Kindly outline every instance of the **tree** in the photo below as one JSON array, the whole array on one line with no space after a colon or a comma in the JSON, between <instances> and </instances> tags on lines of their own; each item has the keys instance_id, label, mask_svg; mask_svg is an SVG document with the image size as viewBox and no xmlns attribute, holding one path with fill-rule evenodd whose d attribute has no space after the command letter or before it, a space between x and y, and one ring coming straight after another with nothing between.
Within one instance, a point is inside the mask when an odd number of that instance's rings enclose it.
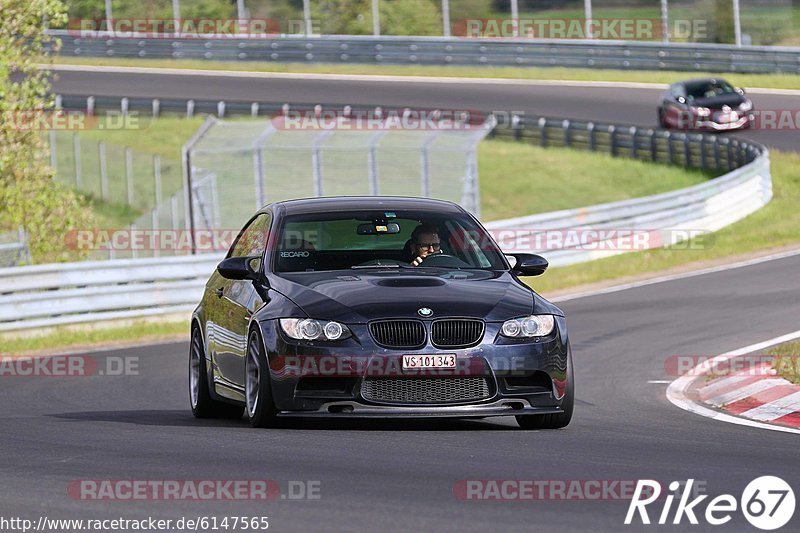
<instances>
[{"instance_id":1,"label":"tree","mask_svg":"<svg viewBox=\"0 0 800 533\"><path fill-rule=\"evenodd\" d=\"M39 67L42 62L51 62L46 50L59 44L42 32L45 19L61 25L64 21L64 7L60 0L0 0L0 130L0 227L6 229L23 226L29 234L29 242L33 260L37 262L64 260L78 257L78 252L68 250L65 244L67 235L72 229L91 228L92 218L83 201L77 194L56 184L48 160L49 153L41 129L21 126L20 116L43 113L52 105L48 71Z\"/></svg>"}]
</instances>

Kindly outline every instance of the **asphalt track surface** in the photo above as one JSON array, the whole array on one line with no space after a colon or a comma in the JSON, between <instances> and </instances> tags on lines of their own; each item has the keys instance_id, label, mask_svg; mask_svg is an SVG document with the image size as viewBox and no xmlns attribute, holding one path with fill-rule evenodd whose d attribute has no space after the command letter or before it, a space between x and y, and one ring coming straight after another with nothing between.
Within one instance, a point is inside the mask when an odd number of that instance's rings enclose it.
<instances>
[{"instance_id":1,"label":"asphalt track surface","mask_svg":"<svg viewBox=\"0 0 800 533\"><path fill-rule=\"evenodd\" d=\"M569 321L576 371L577 403L572 425L558 431L522 431L512 418L430 421L292 421L280 429L254 430L244 421L196 421L190 414L187 396L187 343L114 350L94 354L101 362L110 357L138 358L139 375L74 377L0 377L3 460L0 464L0 516L30 518L171 518L206 516L270 516L270 531L549 531L688 530L686 525L668 527L623 526L627 501L461 501L454 496L453 488L460 480L620 480L655 479L664 483L691 478L704 482L707 495L730 493L738 498L749 481L763 475L779 475L799 491L800 479L796 436L713 421L678 409L665 400L666 384L649 382L675 379L665 371L665 360L672 355L713 355L796 330L800 307L800 255L754 265L561 302ZM301 84L267 80L195 80L179 77L99 76L69 73L56 83L57 92L110 95L346 102L390 105L449 106L524 110L539 114L652 124L654 91L640 90L499 86L470 86L456 92L453 87L324 83ZM303 501L88 501L75 499L66 492L70 481L85 479L199 480L204 479L273 479L286 491L288 481L320 481L320 499ZM724 527L694 526L692 531L740 531L752 529L739 512ZM777 131L772 139L758 139L772 146L795 148ZM775 100L774 107L790 105L789 97L758 96ZM797 515L783 530L800 530ZM654 521L662 509L660 505L650 512Z\"/></svg>"},{"instance_id":2,"label":"asphalt track surface","mask_svg":"<svg viewBox=\"0 0 800 533\"><path fill-rule=\"evenodd\" d=\"M187 343L100 352L96 357L137 357L140 375L77 377L3 377L1 390L3 450L0 515L31 517L141 518L216 515L270 516L270 531L614 531L648 529L622 526L628 504L617 501L462 501L452 491L458 480L515 479L558 480L683 480L691 478L704 482L708 495L730 493L739 498L748 481L763 475L777 475L800 488L797 436L713 421L677 409L665 400L665 385L647 381L673 379L665 370L665 359L676 354L715 354L795 330L800 309L800 255L750 266L562 302L571 329L577 384L576 415L565 430L522 431L512 418L430 421L292 421L282 429L252 430L246 421L195 421L187 407ZM304 501L234 502L158 501L81 501L67 495L68 482L78 479L256 479L320 481L320 499ZM738 512L733 521L715 531L742 531L749 527ZM796 516L785 530L797 530L800 519Z\"/></svg>"},{"instance_id":3,"label":"asphalt track surface","mask_svg":"<svg viewBox=\"0 0 800 533\"><path fill-rule=\"evenodd\" d=\"M251 102L256 101L269 102L358 104L428 108L521 111L532 116L547 116L654 127L657 123L657 106L662 90L653 88L633 88L507 84L444 82L415 82L315 79L299 80L295 79L214 75L182 75L106 72L79 72L60 70L53 86L55 93L74 95L95 95L123 97L182 98ZM750 131L737 134L777 149L793 151L800 149L800 123L794 129ZM800 111L800 97L796 95L766 94L750 94L756 109Z\"/></svg>"}]
</instances>

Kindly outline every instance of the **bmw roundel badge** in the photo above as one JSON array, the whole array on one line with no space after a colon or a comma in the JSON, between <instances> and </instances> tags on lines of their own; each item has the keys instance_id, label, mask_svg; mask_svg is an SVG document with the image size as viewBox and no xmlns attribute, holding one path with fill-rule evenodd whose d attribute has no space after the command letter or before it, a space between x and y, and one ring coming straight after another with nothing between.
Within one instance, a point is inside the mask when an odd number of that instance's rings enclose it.
<instances>
[{"instance_id":1,"label":"bmw roundel badge","mask_svg":"<svg viewBox=\"0 0 800 533\"><path fill-rule=\"evenodd\" d=\"M418 314L423 317L429 317L433 315L433 311L429 308L425 307L418 309Z\"/></svg>"}]
</instances>

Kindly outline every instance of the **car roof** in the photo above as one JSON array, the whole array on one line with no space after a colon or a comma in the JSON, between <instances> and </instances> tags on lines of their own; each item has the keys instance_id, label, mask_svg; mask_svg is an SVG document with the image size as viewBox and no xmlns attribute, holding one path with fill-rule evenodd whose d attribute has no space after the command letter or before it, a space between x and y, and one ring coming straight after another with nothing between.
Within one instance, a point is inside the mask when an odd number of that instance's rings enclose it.
<instances>
[{"instance_id":1,"label":"car roof","mask_svg":"<svg viewBox=\"0 0 800 533\"><path fill-rule=\"evenodd\" d=\"M295 199L277 202L270 204L264 208L273 207L287 215L312 213L330 211L397 210L414 210L433 211L441 213L460 213L464 210L455 203L437 199L393 196L338 196L336 197L322 197Z\"/></svg>"},{"instance_id":2,"label":"car roof","mask_svg":"<svg viewBox=\"0 0 800 533\"><path fill-rule=\"evenodd\" d=\"M724 81L729 84L724 78L718 77L708 77L704 78L695 78L676 82L672 85L692 85L713 82Z\"/></svg>"}]
</instances>

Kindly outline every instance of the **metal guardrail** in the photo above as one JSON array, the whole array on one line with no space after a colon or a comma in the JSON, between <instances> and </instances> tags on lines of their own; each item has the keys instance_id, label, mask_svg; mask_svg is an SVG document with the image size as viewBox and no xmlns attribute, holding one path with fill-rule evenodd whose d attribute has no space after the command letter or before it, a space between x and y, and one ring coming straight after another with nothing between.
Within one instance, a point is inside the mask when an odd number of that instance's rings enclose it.
<instances>
[{"instance_id":1,"label":"metal guardrail","mask_svg":"<svg viewBox=\"0 0 800 533\"><path fill-rule=\"evenodd\" d=\"M642 238L641 249L669 246L691 237L703 236L703 232L712 232L739 220L756 211L771 200L772 191L768 157L764 156L721 177L692 187L648 197L597 205L592 207L535 215L488 223L485 227L501 238L504 231L513 230L513 241L503 241L505 252L538 252L545 256L552 266L564 266L630 252L631 238ZM568 233L578 236L574 243L559 250L531 249L530 242L546 242L546 234Z\"/></svg>"},{"instance_id":2,"label":"metal guardrail","mask_svg":"<svg viewBox=\"0 0 800 533\"><path fill-rule=\"evenodd\" d=\"M699 43L671 43L628 41L540 39L478 39L435 37L363 36L275 36L227 37L218 39L154 38L150 36L118 38L109 34L87 37L64 30L52 30L63 42L61 54L67 56L213 60L318 63L342 63L538 67L558 66L575 68L763 73L775 72L800 73L800 47L741 46Z\"/></svg>"},{"instance_id":3,"label":"metal guardrail","mask_svg":"<svg viewBox=\"0 0 800 533\"><path fill-rule=\"evenodd\" d=\"M681 229L714 231L746 216L769 202L772 192L768 152L763 146L734 138L703 134L679 132L543 118L531 121L517 116L508 124L496 127L492 135L547 146L564 146L665 163L720 170L724 175L695 186L648 197L487 223L486 227L496 235L513 228L516 238L525 239L542 231L616 229L658 231ZM190 311L200 299L205 281L221 257L217 254L43 265L0 269L0 328L0 332ZM572 247L542 253L556 266L591 260L622 252L614 249L596 250L582 242ZM670 245L679 240L672 231L648 244L653 247ZM503 251L513 252L518 242L511 242Z\"/></svg>"},{"instance_id":4,"label":"metal guardrail","mask_svg":"<svg viewBox=\"0 0 800 533\"><path fill-rule=\"evenodd\" d=\"M160 259L117 260L50 264L0 269L0 332L127 318L148 316L190 311L199 301L205 282L221 259L221 254L206 254L194 256L172 257Z\"/></svg>"}]
</instances>

